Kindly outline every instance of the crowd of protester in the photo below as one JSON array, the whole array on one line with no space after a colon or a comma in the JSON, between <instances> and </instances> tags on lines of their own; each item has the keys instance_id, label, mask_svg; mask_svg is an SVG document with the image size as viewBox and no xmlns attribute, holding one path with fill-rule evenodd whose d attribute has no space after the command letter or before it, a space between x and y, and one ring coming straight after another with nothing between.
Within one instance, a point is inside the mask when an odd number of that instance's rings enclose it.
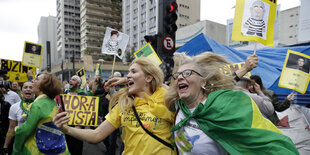
<instances>
[{"instance_id":1,"label":"crowd of protester","mask_svg":"<svg viewBox=\"0 0 310 155\"><path fill-rule=\"evenodd\" d=\"M234 154L299 154L294 144L290 138L282 134L277 125L280 121L276 113L288 109L294 99L294 93L289 94L283 102L279 102L278 98L274 92L265 88L260 77L256 74L248 77L245 74L257 66L258 60L257 54L249 56L242 68L236 71L231 75L226 75L219 71L223 66L230 63L224 58L211 52L205 52L196 56L191 57L182 52L174 54L174 67L171 80L168 86L164 84L164 74L160 68L147 58L138 58L130 64L126 77L117 71L108 79L103 79L97 71L93 79L89 78L87 83L83 88L81 78L76 75L72 76L69 82L61 82L53 75L46 73L39 74L33 79L29 74L29 80L23 83L9 82L2 78L0 82L1 122L0 131L1 135L0 140L1 154L83 154L83 141L94 143L103 142L107 150L106 154L116 154L116 138L121 135L122 141L121 154L217 154L221 155ZM70 119L68 113L57 108L54 98L60 94L95 96L99 97L98 127L90 127L67 125Z\"/></svg>"}]
</instances>

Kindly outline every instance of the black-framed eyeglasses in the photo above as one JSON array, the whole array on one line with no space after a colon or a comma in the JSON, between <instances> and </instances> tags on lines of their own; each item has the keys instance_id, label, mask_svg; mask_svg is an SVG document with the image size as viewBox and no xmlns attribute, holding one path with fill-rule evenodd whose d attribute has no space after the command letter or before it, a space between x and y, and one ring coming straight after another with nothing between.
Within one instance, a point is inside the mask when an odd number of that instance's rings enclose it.
<instances>
[{"instance_id":1,"label":"black-framed eyeglasses","mask_svg":"<svg viewBox=\"0 0 310 155\"><path fill-rule=\"evenodd\" d=\"M173 79L176 80L179 76L181 73L184 78L191 76L193 72L200 76L201 77L203 77L201 74L194 70L188 69L185 70L181 72L177 72L172 75Z\"/></svg>"}]
</instances>

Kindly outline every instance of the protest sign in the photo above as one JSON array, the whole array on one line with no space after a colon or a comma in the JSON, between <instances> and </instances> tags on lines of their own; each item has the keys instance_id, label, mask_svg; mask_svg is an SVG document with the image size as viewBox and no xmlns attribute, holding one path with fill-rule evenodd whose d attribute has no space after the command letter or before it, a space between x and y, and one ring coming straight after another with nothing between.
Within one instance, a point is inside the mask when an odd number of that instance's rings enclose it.
<instances>
[{"instance_id":1,"label":"protest sign","mask_svg":"<svg viewBox=\"0 0 310 155\"><path fill-rule=\"evenodd\" d=\"M7 76L9 81L14 82L23 82L28 81L27 71L31 70L33 74L32 76L35 77L36 70L37 69L33 67L23 66L21 61L15 61L11 60L1 59L1 70L3 71L5 71L9 72L5 75Z\"/></svg>"},{"instance_id":2,"label":"protest sign","mask_svg":"<svg viewBox=\"0 0 310 155\"><path fill-rule=\"evenodd\" d=\"M243 62L239 63L235 63L226 65L223 67L219 69L226 75L232 75L233 73L234 72L238 70L243 66L246 64ZM250 77L251 75L251 73L249 72L244 76L246 76Z\"/></svg>"},{"instance_id":3,"label":"protest sign","mask_svg":"<svg viewBox=\"0 0 310 155\"><path fill-rule=\"evenodd\" d=\"M281 87L295 90L303 94L305 93L309 83L310 77L309 71L310 69L310 56L309 56L305 54L290 50L288 50L283 67L278 85Z\"/></svg>"},{"instance_id":4,"label":"protest sign","mask_svg":"<svg viewBox=\"0 0 310 155\"><path fill-rule=\"evenodd\" d=\"M40 68L41 64L42 54L43 49L43 45L42 44L38 44L25 41L23 57L22 61L23 65L28 66L39 68Z\"/></svg>"},{"instance_id":5,"label":"protest sign","mask_svg":"<svg viewBox=\"0 0 310 155\"><path fill-rule=\"evenodd\" d=\"M273 39L274 41L274 24L276 13L277 4L275 0L237 0L235 10L235 14L234 19L232 36L231 40L236 41L256 41L261 43L267 46L274 46Z\"/></svg>"},{"instance_id":6,"label":"protest sign","mask_svg":"<svg viewBox=\"0 0 310 155\"><path fill-rule=\"evenodd\" d=\"M147 57L151 59L152 61L158 65L160 65L162 62L150 44L151 43L148 43L146 44L138 50L135 53L134 51L134 55L136 58L143 57Z\"/></svg>"},{"instance_id":7,"label":"protest sign","mask_svg":"<svg viewBox=\"0 0 310 155\"><path fill-rule=\"evenodd\" d=\"M98 111L99 103L99 99L98 97L90 96L72 95L62 94L62 95L64 106L65 111L68 112L68 115L71 116L70 121L67 123L70 125L89 126L97 126Z\"/></svg>"},{"instance_id":8,"label":"protest sign","mask_svg":"<svg viewBox=\"0 0 310 155\"><path fill-rule=\"evenodd\" d=\"M125 51L129 40L129 36L126 34L118 31L109 27L107 27L106 30L102 46L102 53L104 54L113 55L119 57L121 60L124 56Z\"/></svg>"},{"instance_id":9,"label":"protest sign","mask_svg":"<svg viewBox=\"0 0 310 155\"><path fill-rule=\"evenodd\" d=\"M84 88L84 86L87 82L85 72L84 67L83 67L75 73L81 78L82 82L81 87Z\"/></svg>"},{"instance_id":10,"label":"protest sign","mask_svg":"<svg viewBox=\"0 0 310 155\"><path fill-rule=\"evenodd\" d=\"M93 60L91 55L84 54L83 57L84 64L85 70L93 72L94 70L93 64Z\"/></svg>"}]
</instances>

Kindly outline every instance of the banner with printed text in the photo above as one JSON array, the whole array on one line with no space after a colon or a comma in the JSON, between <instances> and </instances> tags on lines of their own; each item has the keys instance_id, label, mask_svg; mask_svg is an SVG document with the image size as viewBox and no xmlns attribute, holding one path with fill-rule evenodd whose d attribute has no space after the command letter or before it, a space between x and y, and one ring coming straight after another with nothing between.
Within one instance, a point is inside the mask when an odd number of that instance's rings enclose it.
<instances>
[{"instance_id":1,"label":"banner with printed text","mask_svg":"<svg viewBox=\"0 0 310 155\"><path fill-rule=\"evenodd\" d=\"M243 62L239 63L235 63L227 65L223 66L225 67L220 68L222 72L226 75L232 75L233 73L234 72L238 70L243 66L246 64ZM247 73L245 74L247 75L243 75L249 77L251 76L251 73L249 72Z\"/></svg>"},{"instance_id":2,"label":"banner with printed text","mask_svg":"<svg viewBox=\"0 0 310 155\"><path fill-rule=\"evenodd\" d=\"M160 65L162 62L158 56L155 51L150 44L151 43L148 43L146 44L138 50L135 52L134 53L135 58L143 57L147 57L152 60L152 61L158 65Z\"/></svg>"},{"instance_id":3,"label":"banner with printed text","mask_svg":"<svg viewBox=\"0 0 310 155\"><path fill-rule=\"evenodd\" d=\"M309 74L310 66L310 56L309 56L305 54L290 50L288 50L287 53L279 81L279 87L282 87L295 90L303 94L305 93L309 83L310 77L310 72Z\"/></svg>"},{"instance_id":4,"label":"banner with printed text","mask_svg":"<svg viewBox=\"0 0 310 155\"><path fill-rule=\"evenodd\" d=\"M63 98L64 106L65 111L68 112L68 115L71 116L70 120L68 123L68 125L90 126L97 126L98 111L99 103L99 97L89 96L73 95L61 94Z\"/></svg>"},{"instance_id":5,"label":"banner with printed text","mask_svg":"<svg viewBox=\"0 0 310 155\"><path fill-rule=\"evenodd\" d=\"M235 9L235 13L233 25L233 30L231 40L236 41L256 41L268 46L274 47L274 25L277 5L276 0L237 0Z\"/></svg>"},{"instance_id":6,"label":"banner with printed text","mask_svg":"<svg viewBox=\"0 0 310 155\"><path fill-rule=\"evenodd\" d=\"M33 74L32 76L35 77L36 72L36 68L22 65L22 62L20 61L15 61L11 60L1 59L1 70L3 71L7 71L7 72L6 76L8 77L8 81L15 82L24 82L28 81L27 71L31 70Z\"/></svg>"},{"instance_id":7,"label":"banner with printed text","mask_svg":"<svg viewBox=\"0 0 310 155\"><path fill-rule=\"evenodd\" d=\"M81 69L76 72L76 76L77 74L81 79L82 81L81 88L85 88L84 87L87 82L84 68L83 66Z\"/></svg>"},{"instance_id":8,"label":"banner with printed text","mask_svg":"<svg viewBox=\"0 0 310 155\"><path fill-rule=\"evenodd\" d=\"M34 43L25 41L23 56L23 57L22 61L23 65L28 66L39 68L40 68L41 64L43 48L43 45L41 44Z\"/></svg>"}]
</instances>

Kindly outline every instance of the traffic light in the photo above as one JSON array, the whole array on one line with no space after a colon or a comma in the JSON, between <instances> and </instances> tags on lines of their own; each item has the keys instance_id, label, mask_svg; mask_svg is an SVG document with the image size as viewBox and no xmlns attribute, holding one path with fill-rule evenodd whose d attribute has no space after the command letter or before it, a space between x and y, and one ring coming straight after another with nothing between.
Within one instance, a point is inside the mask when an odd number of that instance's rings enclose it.
<instances>
[{"instance_id":1,"label":"traffic light","mask_svg":"<svg viewBox=\"0 0 310 155\"><path fill-rule=\"evenodd\" d=\"M176 24L176 21L178 17L177 14L178 6L175 0L171 1L168 1L168 2L165 8L164 21L164 32L170 35L174 38L175 38L175 32L176 32L178 28Z\"/></svg>"},{"instance_id":2,"label":"traffic light","mask_svg":"<svg viewBox=\"0 0 310 155\"><path fill-rule=\"evenodd\" d=\"M145 35L144 38L146 42L150 43L153 48L155 51L156 53L157 51L158 43L157 45L158 41L158 35L157 34L155 35Z\"/></svg>"}]
</instances>

